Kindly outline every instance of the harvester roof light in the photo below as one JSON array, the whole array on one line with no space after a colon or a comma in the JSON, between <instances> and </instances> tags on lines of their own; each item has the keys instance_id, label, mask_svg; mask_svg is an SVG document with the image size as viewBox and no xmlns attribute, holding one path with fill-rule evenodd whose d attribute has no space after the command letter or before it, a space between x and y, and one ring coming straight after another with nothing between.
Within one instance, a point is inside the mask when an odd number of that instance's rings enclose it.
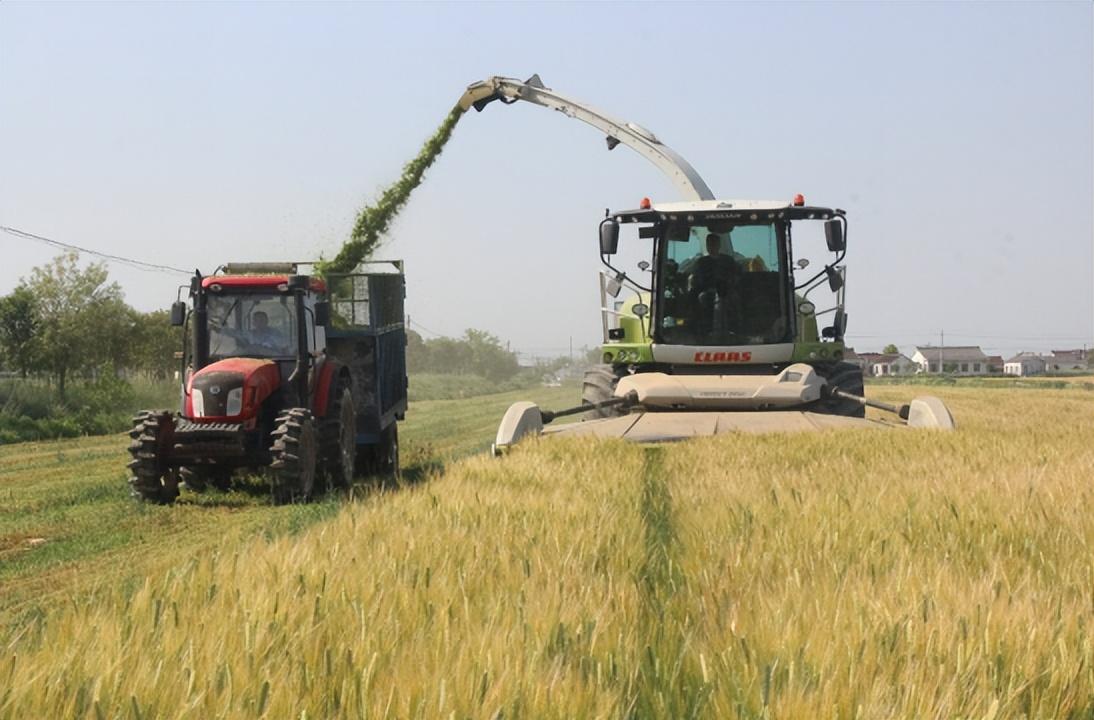
<instances>
[{"instance_id":1,"label":"harvester roof light","mask_svg":"<svg viewBox=\"0 0 1094 720\"><path fill-rule=\"evenodd\" d=\"M758 219L758 215L756 213L752 213L749 217L751 218L749 219L754 221Z\"/></svg>"},{"instance_id":2,"label":"harvester roof light","mask_svg":"<svg viewBox=\"0 0 1094 720\"><path fill-rule=\"evenodd\" d=\"M692 215L688 215L687 218L687 222L691 223L694 222L694 216Z\"/></svg>"},{"instance_id":3,"label":"harvester roof light","mask_svg":"<svg viewBox=\"0 0 1094 720\"><path fill-rule=\"evenodd\" d=\"M288 283L281 283L277 286L277 290L281 292L286 292L289 288Z\"/></svg>"},{"instance_id":4,"label":"harvester roof light","mask_svg":"<svg viewBox=\"0 0 1094 720\"><path fill-rule=\"evenodd\" d=\"M640 202L639 206L641 210L642 209L646 210L650 209L652 204L650 199L648 197L644 197Z\"/></svg>"},{"instance_id":5,"label":"harvester roof light","mask_svg":"<svg viewBox=\"0 0 1094 720\"><path fill-rule=\"evenodd\" d=\"M219 292L222 290L222 286L218 283L214 283L209 286L209 290L213 292Z\"/></svg>"},{"instance_id":6,"label":"harvester roof light","mask_svg":"<svg viewBox=\"0 0 1094 720\"><path fill-rule=\"evenodd\" d=\"M805 200L803 194L799 193L795 195L793 202L794 206L805 206Z\"/></svg>"}]
</instances>

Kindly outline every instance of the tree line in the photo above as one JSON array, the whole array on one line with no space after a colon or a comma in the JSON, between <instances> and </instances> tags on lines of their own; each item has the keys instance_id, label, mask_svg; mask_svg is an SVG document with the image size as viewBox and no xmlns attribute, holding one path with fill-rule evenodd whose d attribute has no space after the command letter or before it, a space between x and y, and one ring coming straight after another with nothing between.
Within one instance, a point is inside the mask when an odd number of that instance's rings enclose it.
<instances>
[{"instance_id":1,"label":"tree line","mask_svg":"<svg viewBox=\"0 0 1094 720\"><path fill-rule=\"evenodd\" d=\"M77 252L67 252L36 268L9 294L0 298L0 361L5 369L18 373L21 377L46 376L55 382L59 398L64 400L70 379L91 377L105 370L119 375L126 371L143 372L164 380L178 366L173 354L181 344L179 330L170 326L167 309L141 313L127 304L120 286L109 280L107 269L99 262L80 268Z\"/></svg>"},{"instance_id":2,"label":"tree line","mask_svg":"<svg viewBox=\"0 0 1094 720\"><path fill-rule=\"evenodd\" d=\"M105 264L93 263L81 268L77 252L68 252L31 271L12 292L0 298L0 367L21 376L48 377L57 389L59 399L64 400L69 384L75 378L89 378L108 371L116 376L139 372L156 379L169 379L179 367L175 354L181 347L180 329L170 326L167 309L143 313L126 304L120 285L110 280ZM408 370L413 373L430 373L476 375L495 380L509 380L520 372L516 354L506 349L495 335L471 328L460 338L437 337L428 340L408 329Z\"/></svg>"}]
</instances>

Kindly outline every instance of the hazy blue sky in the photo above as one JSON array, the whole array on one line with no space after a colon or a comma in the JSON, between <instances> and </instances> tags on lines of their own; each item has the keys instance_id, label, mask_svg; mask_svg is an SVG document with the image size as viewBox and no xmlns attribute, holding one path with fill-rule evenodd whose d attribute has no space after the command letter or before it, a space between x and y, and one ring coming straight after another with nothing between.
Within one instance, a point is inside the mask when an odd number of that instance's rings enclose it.
<instances>
[{"instance_id":1,"label":"hazy blue sky","mask_svg":"<svg viewBox=\"0 0 1094 720\"><path fill-rule=\"evenodd\" d=\"M849 211L849 341L861 350L934 341L943 328L948 343L966 342L999 353L1091 344L1094 325L1094 89L1091 3L467 4L36 4L1 2L0 7L0 224L127 256L208 271L226 260L305 259L334 252L348 233L357 210L400 171L470 82L496 74L525 77L537 71L551 87L650 128L693 163L720 197L782 199L802 191L810 201ZM599 342L596 229L605 207L632 208L640 198L678 199L656 169L622 147L609 154L593 129L535 106L496 104L466 118L398 223L383 254L407 259L410 314L419 326L450 335L471 327L491 330L523 351L549 354ZM143 309L165 307L184 278L111 266L132 304ZM50 248L1 234L0 293L55 254Z\"/></svg>"}]
</instances>

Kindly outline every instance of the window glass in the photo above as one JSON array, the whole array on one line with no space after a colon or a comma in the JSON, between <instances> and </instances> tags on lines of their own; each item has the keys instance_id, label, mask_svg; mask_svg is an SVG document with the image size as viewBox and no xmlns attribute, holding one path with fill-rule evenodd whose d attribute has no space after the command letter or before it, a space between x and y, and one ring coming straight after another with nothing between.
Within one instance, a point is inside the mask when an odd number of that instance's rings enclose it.
<instances>
[{"instance_id":1,"label":"window glass","mask_svg":"<svg viewBox=\"0 0 1094 720\"><path fill-rule=\"evenodd\" d=\"M729 345L791 342L787 289L783 278L780 233L774 224L738 225L712 223L671 225L666 230L666 244L663 256L661 299L659 306L660 341L670 344L703 345Z\"/></svg>"},{"instance_id":2,"label":"window glass","mask_svg":"<svg viewBox=\"0 0 1094 720\"><path fill-rule=\"evenodd\" d=\"M285 295L241 294L237 295L210 295L207 301L210 356L214 358L235 357L281 357L294 355L295 315L292 299Z\"/></svg>"}]
</instances>

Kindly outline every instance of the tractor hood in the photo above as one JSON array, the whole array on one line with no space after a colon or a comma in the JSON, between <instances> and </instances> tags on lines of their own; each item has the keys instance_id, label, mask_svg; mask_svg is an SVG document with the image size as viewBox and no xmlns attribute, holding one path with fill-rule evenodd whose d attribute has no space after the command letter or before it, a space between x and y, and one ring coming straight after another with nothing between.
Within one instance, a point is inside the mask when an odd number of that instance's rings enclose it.
<instances>
[{"instance_id":1,"label":"tractor hood","mask_svg":"<svg viewBox=\"0 0 1094 720\"><path fill-rule=\"evenodd\" d=\"M240 422L254 417L265 399L278 389L280 382L280 372L276 363L270 360L250 358L229 358L207 365L189 378L184 414L190 419L209 422Z\"/></svg>"}]
</instances>

